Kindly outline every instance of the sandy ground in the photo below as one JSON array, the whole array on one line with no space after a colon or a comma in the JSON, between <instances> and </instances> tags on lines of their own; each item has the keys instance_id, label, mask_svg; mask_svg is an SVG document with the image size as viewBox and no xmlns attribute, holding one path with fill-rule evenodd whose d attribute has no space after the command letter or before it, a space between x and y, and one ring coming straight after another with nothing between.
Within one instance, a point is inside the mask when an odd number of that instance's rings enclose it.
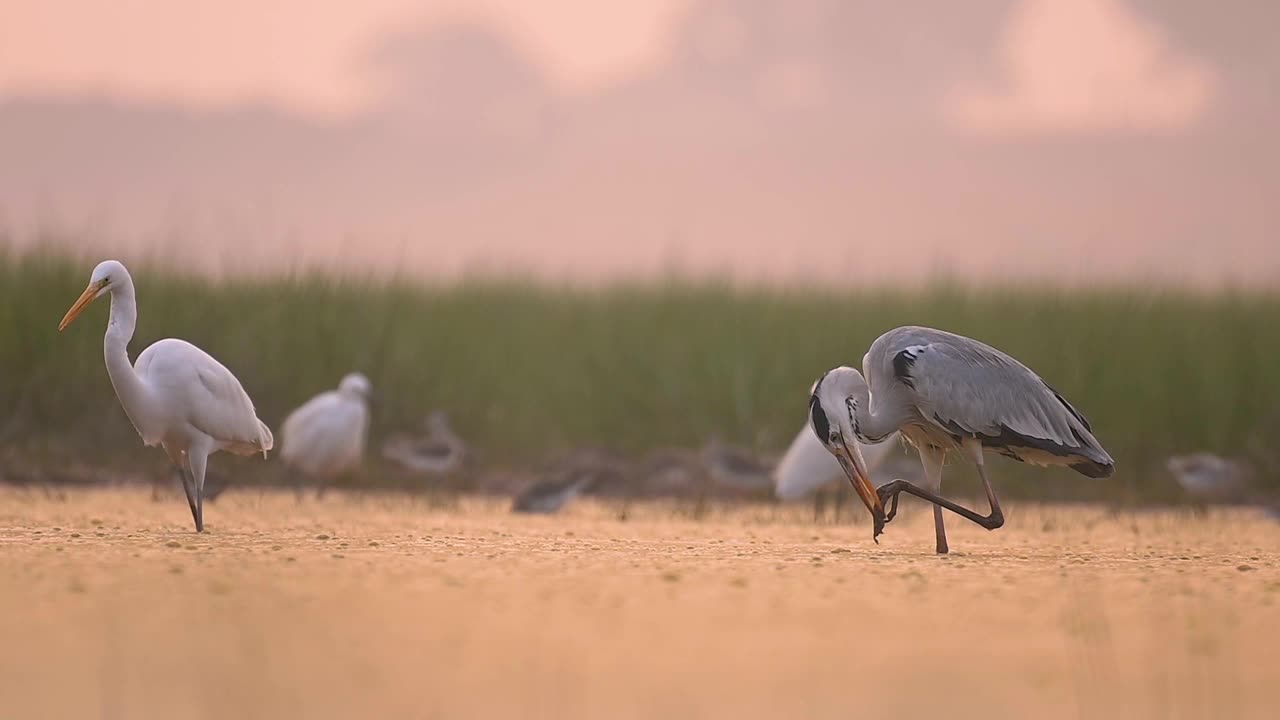
<instances>
[{"instance_id":1,"label":"sandy ground","mask_svg":"<svg viewBox=\"0 0 1280 720\"><path fill-rule=\"evenodd\" d=\"M1104 509L1012 505L1006 527L993 533L953 520L951 557L933 556L931 517L918 506L890 525L880 545L872 544L868 524L815 523L808 509L759 505L714 511L700 520L672 505L633 506L625 523L609 504L580 503L556 517L515 517L493 500L444 504L391 496L336 496L300 505L289 495L229 494L205 509L209 532L196 536L181 498L152 503L146 491L114 490L49 497L39 489L0 489L0 718L499 717L584 718L1116 717L1141 718L1273 717L1280 694L1280 525L1252 512L1108 514Z\"/></svg>"}]
</instances>

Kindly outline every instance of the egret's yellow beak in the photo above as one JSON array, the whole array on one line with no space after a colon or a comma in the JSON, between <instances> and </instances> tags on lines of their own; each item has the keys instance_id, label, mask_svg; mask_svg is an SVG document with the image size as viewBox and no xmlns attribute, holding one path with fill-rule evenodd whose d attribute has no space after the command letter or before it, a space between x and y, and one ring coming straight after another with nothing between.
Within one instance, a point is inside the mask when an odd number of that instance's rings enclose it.
<instances>
[{"instance_id":1,"label":"egret's yellow beak","mask_svg":"<svg viewBox=\"0 0 1280 720\"><path fill-rule=\"evenodd\" d=\"M100 280L89 285L67 312L59 324L58 328L60 332L68 326L96 299L98 294L107 284L107 280Z\"/></svg>"},{"instance_id":2,"label":"egret's yellow beak","mask_svg":"<svg viewBox=\"0 0 1280 720\"><path fill-rule=\"evenodd\" d=\"M864 461L856 444L851 447L848 443L843 442L843 452L836 452L837 459L848 476L855 491L871 513L873 520L873 540L882 532L886 521L886 517L884 509L875 487L869 478Z\"/></svg>"}]
</instances>

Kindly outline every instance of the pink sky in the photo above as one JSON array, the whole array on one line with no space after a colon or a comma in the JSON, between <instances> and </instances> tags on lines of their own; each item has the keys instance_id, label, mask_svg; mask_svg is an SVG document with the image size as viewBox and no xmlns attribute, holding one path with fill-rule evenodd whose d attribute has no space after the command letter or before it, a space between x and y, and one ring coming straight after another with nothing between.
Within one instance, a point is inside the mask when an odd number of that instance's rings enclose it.
<instances>
[{"instance_id":1,"label":"pink sky","mask_svg":"<svg viewBox=\"0 0 1280 720\"><path fill-rule=\"evenodd\" d=\"M146 101L179 102L202 108L232 107L248 102L269 101L318 115L359 113L372 101L367 77L363 77L355 59L383 35L403 26L475 18L491 24L531 56L564 92L586 91L660 63L666 32L688 0L651 0L603 3L587 0L369 0L353 3L319 3L306 0L172 0L167 2L79 0L6 0L5 21L0 27L0 93L49 92L70 93L99 92Z\"/></svg>"},{"instance_id":2,"label":"pink sky","mask_svg":"<svg viewBox=\"0 0 1280 720\"><path fill-rule=\"evenodd\" d=\"M433 1L373 0L364 3L8 0L0 30L0 157L0 225L20 245L59 229L105 253L169 255L211 267L278 267L281 263L401 269L446 277L477 267L592 279L680 269L766 280L885 283L937 273L1078 281L1163 277L1201 282L1274 280L1280 267L1279 218L1270 201L1278 180L1274 100L1265 92L1280 54L1262 29L1280 18L1267 4L1229 4L1219 11L1189 0L978 0L962 8L946 2L883 6L834 0Z\"/></svg>"}]
</instances>

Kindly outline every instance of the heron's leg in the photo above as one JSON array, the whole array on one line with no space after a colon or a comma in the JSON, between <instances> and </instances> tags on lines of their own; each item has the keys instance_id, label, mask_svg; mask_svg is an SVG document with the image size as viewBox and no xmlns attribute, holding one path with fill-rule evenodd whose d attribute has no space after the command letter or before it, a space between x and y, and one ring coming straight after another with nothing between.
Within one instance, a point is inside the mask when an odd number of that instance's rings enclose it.
<instances>
[{"instance_id":1,"label":"heron's leg","mask_svg":"<svg viewBox=\"0 0 1280 720\"><path fill-rule=\"evenodd\" d=\"M920 455L927 482L931 491L936 494L940 492L943 465L945 458L945 451L927 447L920 450ZM937 554L948 554L949 550L941 507L935 503L932 508L934 518Z\"/></svg>"},{"instance_id":2,"label":"heron's leg","mask_svg":"<svg viewBox=\"0 0 1280 720\"><path fill-rule=\"evenodd\" d=\"M984 516L933 493L918 487L904 480L899 479L881 486L877 491L883 504L896 503L897 495L903 491L926 500L962 516L988 529L994 530L1003 524L1003 516L995 512L990 516Z\"/></svg>"},{"instance_id":3,"label":"heron's leg","mask_svg":"<svg viewBox=\"0 0 1280 720\"><path fill-rule=\"evenodd\" d=\"M983 526L989 529L1000 528L1004 522L1004 517L992 485L986 472L981 447L974 447L972 441L968 441L965 449L974 460L980 475L989 502L990 512L988 518L990 524Z\"/></svg>"},{"instance_id":4,"label":"heron's leg","mask_svg":"<svg viewBox=\"0 0 1280 720\"><path fill-rule=\"evenodd\" d=\"M990 515L984 516L980 515L974 511L963 507L934 493L918 487L904 480L896 480L878 488L877 492L884 504L888 498L893 501L895 511L898 493L905 492L915 495L962 516L990 530L1003 526L1004 518L982 462L982 446L975 441L965 441L963 449L976 463L991 507Z\"/></svg>"}]
</instances>

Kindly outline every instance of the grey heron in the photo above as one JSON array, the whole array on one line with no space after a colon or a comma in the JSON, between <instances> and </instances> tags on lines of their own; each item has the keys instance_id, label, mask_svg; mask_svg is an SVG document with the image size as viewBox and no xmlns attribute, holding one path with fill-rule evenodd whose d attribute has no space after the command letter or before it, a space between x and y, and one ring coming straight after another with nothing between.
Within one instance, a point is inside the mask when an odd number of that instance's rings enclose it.
<instances>
[{"instance_id":1,"label":"grey heron","mask_svg":"<svg viewBox=\"0 0 1280 720\"><path fill-rule=\"evenodd\" d=\"M983 463L986 450L1038 466L1066 466L1091 478L1107 478L1114 472L1114 461L1094 436L1090 423L1068 401L1025 365L1003 352L972 339L936 329L911 326L893 329L876 339L862 360L865 376L849 366L828 371L816 384L810 399L810 421L815 434L838 460L856 491L873 516L875 539L896 513L900 492L908 492L933 503L937 553L947 553L948 547L941 510L948 509L990 530L1001 527L1005 519ZM877 488L871 483L859 445L881 443L897 431L919 450L928 489L898 479ZM943 463L950 451L958 451L976 465L991 509L985 516L939 496Z\"/></svg>"},{"instance_id":2,"label":"grey heron","mask_svg":"<svg viewBox=\"0 0 1280 720\"><path fill-rule=\"evenodd\" d=\"M203 505L207 461L210 454L222 450L242 455L266 454L274 446L271 430L257 417L253 402L230 370L202 350L186 341L170 338L159 340L142 351L131 365L127 350L136 328L137 312L134 283L128 270L119 261L107 260L95 266L88 285L57 326L61 333L96 299L109 295L111 299L109 322L104 338L104 357L109 379L127 416L147 446L161 445L182 475L183 485L197 532L203 532Z\"/></svg>"}]
</instances>

